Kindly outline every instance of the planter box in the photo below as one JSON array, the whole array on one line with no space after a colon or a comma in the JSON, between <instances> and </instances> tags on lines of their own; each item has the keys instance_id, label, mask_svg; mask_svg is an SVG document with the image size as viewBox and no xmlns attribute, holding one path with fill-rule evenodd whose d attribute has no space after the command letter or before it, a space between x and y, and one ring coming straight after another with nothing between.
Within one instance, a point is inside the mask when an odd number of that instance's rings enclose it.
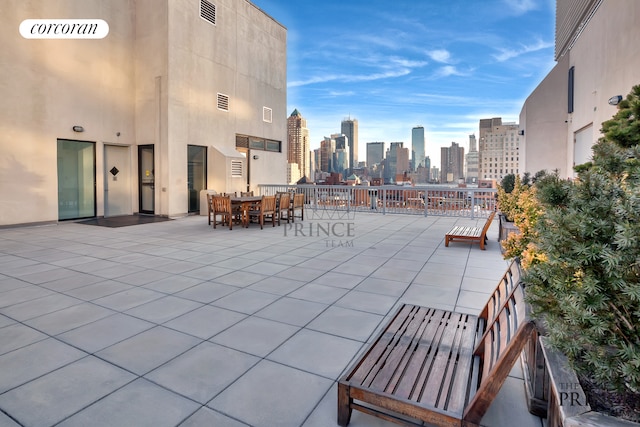
<instances>
[{"instance_id":1,"label":"planter box","mask_svg":"<svg viewBox=\"0 0 640 427\"><path fill-rule=\"evenodd\" d=\"M640 427L640 424L615 418L592 410L586 401L586 396L579 382L576 374L570 366L565 355L550 347L546 337L539 337L540 345L543 354L549 377L549 391L547 427Z\"/></svg>"},{"instance_id":2,"label":"planter box","mask_svg":"<svg viewBox=\"0 0 640 427\"><path fill-rule=\"evenodd\" d=\"M521 360L524 380L526 401L529 412L542 418L547 418L549 378L546 368L544 357L539 339L540 334L537 327L533 332L521 355Z\"/></svg>"},{"instance_id":3,"label":"planter box","mask_svg":"<svg viewBox=\"0 0 640 427\"><path fill-rule=\"evenodd\" d=\"M520 232L516 225L512 221L507 221L505 216L503 214L499 214L499 228L498 241L501 242L507 238L508 234L513 233L518 233Z\"/></svg>"}]
</instances>

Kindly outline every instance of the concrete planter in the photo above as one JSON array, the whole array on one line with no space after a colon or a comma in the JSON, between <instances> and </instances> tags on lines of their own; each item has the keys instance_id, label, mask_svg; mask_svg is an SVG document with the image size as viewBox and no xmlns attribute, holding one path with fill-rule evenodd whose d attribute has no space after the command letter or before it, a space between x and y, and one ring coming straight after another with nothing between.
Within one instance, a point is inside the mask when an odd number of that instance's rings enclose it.
<instances>
[{"instance_id":1,"label":"concrete planter","mask_svg":"<svg viewBox=\"0 0 640 427\"><path fill-rule=\"evenodd\" d=\"M598 412L592 411L586 400L586 396L579 382L575 371L571 368L565 355L550 347L546 337L539 337L540 347L543 354L549 379L547 422L547 427L640 427L640 424L615 418Z\"/></svg>"}]
</instances>

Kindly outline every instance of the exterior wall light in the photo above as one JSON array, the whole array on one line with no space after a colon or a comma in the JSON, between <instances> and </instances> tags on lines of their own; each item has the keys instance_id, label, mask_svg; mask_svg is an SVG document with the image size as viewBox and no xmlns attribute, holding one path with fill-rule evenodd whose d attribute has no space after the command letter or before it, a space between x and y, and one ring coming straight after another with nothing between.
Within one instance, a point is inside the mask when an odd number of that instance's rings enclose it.
<instances>
[{"instance_id":1,"label":"exterior wall light","mask_svg":"<svg viewBox=\"0 0 640 427\"><path fill-rule=\"evenodd\" d=\"M622 101L623 97L622 95L617 95L610 98L609 97L608 104L614 106L615 106L619 104Z\"/></svg>"},{"instance_id":2,"label":"exterior wall light","mask_svg":"<svg viewBox=\"0 0 640 427\"><path fill-rule=\"evenodd\" d=\"M259 158L259 156L257 155L253 155L253 159L256 160L260 159Z\"/></svg>"},{"instance_id":3,"label":"exterior wall light","mask_svg":"<svg viewBox=\"0 0 640 427\"><path fill-rule=\"evenodd\" d=\"M76 132L84 132L84 128L82 126L76 125L72 127L73 131Z\"/></svg>"}]
</instances>

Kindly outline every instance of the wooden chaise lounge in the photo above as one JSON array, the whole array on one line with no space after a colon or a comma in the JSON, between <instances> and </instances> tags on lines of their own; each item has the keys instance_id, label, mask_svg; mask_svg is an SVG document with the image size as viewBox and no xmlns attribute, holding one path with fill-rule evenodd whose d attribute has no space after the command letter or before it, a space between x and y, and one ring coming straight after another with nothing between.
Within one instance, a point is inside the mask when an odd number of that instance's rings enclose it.
<instances>
[{"instance_id":1,"label":"wooden chaise lounge","mask_svg":"<svg viewBox=\"0 0 640 427\"><path fill-rule=\"evenodd\" d=\"M421 425L418 421L439 426L478 426L534 330L534 325L529 319L517 263L513 261L479 316L406 304L402 305L378 337L340 380L338 387L338 425L347 426L353 409L404 425Z\"/></svg>"},{"instance_id":2,"label":"wooden chaise lounge","mask_svg":"<svg viewBox=\"0 0 640 427\"><path fill-rule=\"evenodd\" d=\"M489 228L495 215L495 211L492 211L490 215L482 228L467 226L457 226L451 229L445 236L445 246L448 247L450 242L454 240L462 240L474 243L480 243L480 249L485 250L485 244L487 243L487 239L486 235Z\"/></svg>"}]
</instances>

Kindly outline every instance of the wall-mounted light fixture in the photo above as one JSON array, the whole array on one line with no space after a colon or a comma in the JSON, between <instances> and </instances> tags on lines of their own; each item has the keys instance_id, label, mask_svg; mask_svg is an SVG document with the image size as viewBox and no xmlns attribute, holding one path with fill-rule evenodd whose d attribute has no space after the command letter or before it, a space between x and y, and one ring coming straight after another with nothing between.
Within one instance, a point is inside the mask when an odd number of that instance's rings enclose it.
<instances>
[{"instance_id":1,"label":"wall-mounted light fixture","mask_svg":"<svg viewBox=\"0 0 640 427\"><path fill-rule=\"evenodd\" d=\"M522 129L518 131L518 135L524 136L523 135L525 134L525 130L523 129Z\"/></svg>"},{"instance_id":2,"label":"wall-mounted light fixture","mask_svg":"<svg viewBox=\"0 0 640 427\"><path fill-rule=\"evenodd\" d=\"M257 155L253 155L253 159L256 160L260 159L259 158L259 156Z\"/></svg>"},{"instance_id":3,"label":"wall-mounted light fixture","mask_svg":"<svg viewBox=\"0 0 640 427\"><path fill-rule=\"evenodd\" d=\"M84 128L83 127L78 125L74 125L72 128L74 132L84 132Z\"/></svg>"},{"instance_id":4,"label":"wall-mounted light fixture","mask_svg":"<svg viewBox=\"0 0 640 427\"><path fill-rule=\"evenodd\" d=\"M610 98L609 97L608 104L614 106L615 106L619 104L622 101L623 97L622 95L617 95Z\"/></svg>"}]
</instances>

